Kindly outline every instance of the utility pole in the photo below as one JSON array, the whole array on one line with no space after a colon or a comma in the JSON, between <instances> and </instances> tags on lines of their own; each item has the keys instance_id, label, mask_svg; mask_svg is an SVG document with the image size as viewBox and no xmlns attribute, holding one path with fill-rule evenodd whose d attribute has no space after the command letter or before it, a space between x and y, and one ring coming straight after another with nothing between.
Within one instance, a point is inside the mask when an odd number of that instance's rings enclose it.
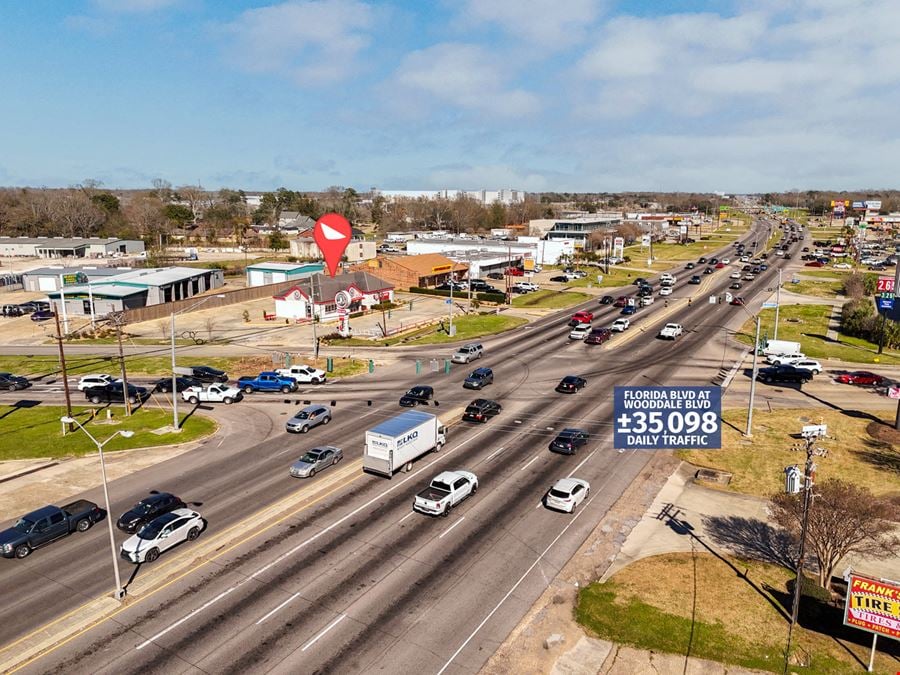
<instances>
[{"instance_id":1,"label":"utility pole","mask_svg":"<svg viewBox=\"0 0 900 675\"><path fill-rule=\"evenodd\" d=\"M758 348L760 336L761 324L760 316L756 315L756 330L755 341L753 347L753 360L752 371L746 428L744 436L749 438L752 437L752 419L755 396L756 381L758 373Z\"/></svg>"},{"instance_id":2,"label":"utility pole","mask_svg":"<svg viewBox=\"0 0 900 675\"><path fill-rule=\"evenodd\" d=\"M773 333L773 340L777 340L779 320L780 304L780 293L782 282L782 268L779 267L778 272L778 281L776 289L776 296L775 319Z\"/></svg>"},{"instance_id":3,"label":"utility pole","mask_svg":"<svg viewBox=\"0 0 900 675\"><path fill-rule=\"evenodd\" d=\"M125 362L124 357L122 341L122 326L125 322L125 318L124 313L120 312L110 313L110 315L116 329L118 347L118 351L121 373L124 402L127 417L131 415L131 410ZM173 391L174 396L178 393Z\"/></svg>"},{"instance_id":4,"label":"utility pole","mask_svg":"<svg viewBox=\"0 0 900 675\"><path fill-rule=\"evenodd\" d=\"M815 445L818 437L825 434L827 430L824 425L815 425L804 429L806 459L804 471L804 491L802 509L800 541L796 571L796 578L793 595L791 619L789 629L785 654L784 672L788 671L793 629L798 620L802 581L805 562L805 551L808 527L809 513L813 501L814 474L816 466L813 460L815 456L827 457L827 450Z\"/></svg>"},{"instance_id":5,"label":"utility pole","mask_svg":"<svg viewBox=\"0 0 900 675\"><path fill-rule=\"evenodd\" d=\"M68 380L67 375L67 370L63 345L63 336L61 332L61 326L58 312L54 312L56 328L56 338L58 346L59 357L61 373L63 381L64 393L66 408L66 414L67 418L72 418L71 400ZM67 426L69 431L73 431L73 427L70 422Z\"/></svg>"}]
</instances>

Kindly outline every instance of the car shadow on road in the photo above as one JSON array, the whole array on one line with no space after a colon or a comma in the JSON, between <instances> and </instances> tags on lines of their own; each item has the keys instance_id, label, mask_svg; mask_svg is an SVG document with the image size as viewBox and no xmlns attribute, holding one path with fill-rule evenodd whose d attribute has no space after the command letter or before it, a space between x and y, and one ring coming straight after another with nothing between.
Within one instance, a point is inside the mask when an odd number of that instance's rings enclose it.
<instances>
[{"instance_id":1,"label":"car shadow on road","mask_svg":"<svg viewBox=\"0 0 900 675\"><path fill-rule=\"evenodd\" d=\"M657 516L657 520L662 520L677 534L690 537L693 542L707 551L730 568L738 578L743 579L751 588L771 605L786 621L790 621L790 616L774 597L748 577L748 569L742 571L732 562L695 533L695 527L686 519L681 517L681 511L673 504L667 502ZM758 559L758 556L748 555L744 557ZM735 551L736 555L742 555Z\"/></svg>"}]
</instances>

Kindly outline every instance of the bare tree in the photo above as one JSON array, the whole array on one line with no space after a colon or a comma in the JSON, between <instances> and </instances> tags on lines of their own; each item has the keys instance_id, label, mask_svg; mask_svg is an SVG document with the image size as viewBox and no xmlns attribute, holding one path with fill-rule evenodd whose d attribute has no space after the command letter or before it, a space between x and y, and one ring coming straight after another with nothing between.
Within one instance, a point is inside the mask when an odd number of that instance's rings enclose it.
<instances>
[{"instance_id":1,"label":"bare tree","mask_svg":"<svg viewBox=\"0 0 900 675\"><path fill-rule=\"evenodd\" d=\"M49 206L51 219L61 230L67 236L72 237L81 236L85 237L93 235L105 221L105 214L91 202L89 198L81 192L65 190L54 193L50 200Z\"/></svg>"},{"instance_id":2,"label":"bare tree","mask_svg":"<svg viewBox=\"0 0 900 675\"><path fill-rule=\"evenodd\" d=\"M157 326L162 336L163 340L169 340L170 334L170 324L168 320L163 320L158 322L157 321Z\"/></svg>"},{"instance_id":3,"label":"bare tree","mask_svg":"<svg viewBox=\"0 0 900 675\"><path fill-rule=\"evenodd\" d=\"M216 321L214 316L208 316L205 320L204 324L207 335L207 341L212 343L213 337L213 333L216 327Z\"/></svg>"},{"instance_id":4,"label":"bare tree","mask_svg":"<svg viewBox=\"0 0 900 675\"><path fill-rule=\"evenodd\" d=\"M153 190L156 194L156 196L161 202L166 203L171 199L172 193L172 186L170 182L161 178L157 178L152 181Z\"/></svg>"},{"instance_id":5,"label":"bare tree","mask_svg":"<svg viewBox=\"0 0 900 675\"><path fill-rule=\"evenodd\" d=\"M867 489L836 479L829 479L815 485L813 501L809 511L807 538L817 558L819 585L831 590L831 579L840 560L852 552L877 558L895 555L900 545L900 538L896 534L897 508L889 502L876 497ZM781 493L771 498L774 520L799 541L802 518L802 495L786 494Z\"/></svg>"}]
</instances>

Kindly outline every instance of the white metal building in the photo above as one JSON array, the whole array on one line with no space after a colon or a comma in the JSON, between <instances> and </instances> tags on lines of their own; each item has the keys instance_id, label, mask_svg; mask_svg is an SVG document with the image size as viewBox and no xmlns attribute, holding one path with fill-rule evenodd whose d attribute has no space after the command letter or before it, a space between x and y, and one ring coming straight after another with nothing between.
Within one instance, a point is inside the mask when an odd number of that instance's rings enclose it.
<instances>
[{"instance_id":1,"label":"white metal building","mask_svg":"<svg viewBox=\"0 0 900 675\"><path fill-rule=\"evenodd\" d=\"M430 239L421 238L407 242L407 253L411 255L427 253L439 253L453 259L452 252L484 252L496 254L501 257L505 256L513 261L518 259L531 258L539 265L556 264L561 255L571 255L574 251L574 242L570 240L556 241L542 240L536 237L519 237L516 241L476 240L447 237Z\"/></svg>"},{"instance_id":2,"label":"white metal building","mask_svg":"<svg viewBox=\"0 0 900 675\"><path fill-rule=\"evenodd\" d=\"M94 258L111 257L115 255L137 254L145 251L144 242L140 240L128 240L116 238L107 238L93 237L89 238L43 237L16 237L0 236L0 256L4 257L79 258Z\"/></svg>"},{"instance_id":3,"label":"white metal building","mask_svg":"<svg viewBox=\"0 0 900 675\"><path fill-rule=\"evenodd\" d=\"M324 263L294 263L264 262L246 266L247 285L253 287L275 283L288 282L301 279L323 271Z\"/></svg>"}]
</instances>

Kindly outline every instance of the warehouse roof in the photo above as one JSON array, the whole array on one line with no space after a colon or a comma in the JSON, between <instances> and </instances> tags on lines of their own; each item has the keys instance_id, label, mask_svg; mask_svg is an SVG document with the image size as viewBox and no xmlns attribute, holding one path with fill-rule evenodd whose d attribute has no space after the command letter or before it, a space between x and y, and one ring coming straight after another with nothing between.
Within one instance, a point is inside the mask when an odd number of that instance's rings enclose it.
<instances>
[{"instance_id":1,"label":"warehouse roof","mask_svg":"<svg viewBox=\"0 0 900 675\"><path fill-rule=\"evenodd\" d=\"M7 244L37 244L47 248L64 248L81 247L91 245L106 245L121 241L127 241L120 238L113 237L107 238L93 237L89 238L79 237L18 237L0 236L0 245Z\"/></svg>"},{"instance_id":2,"label":"warehouse roof","mask_svg":"<svg viewBox=\"0 0 900 675\"><path fill-rule=\"evenodd\" d=\"M107 282L144 286L163 286L209 274L215 271L210 269L182 267L169 267L167 268L155 268L139 269L119 275Z\"/></svg>"},{"instance_id":3,"label":"warehouse roof","mask_svg":"<svg viewBox=\"0 0 900 675\"><path fill-rule=\"evenodd\" d=\"M302 271L310 269L317 271L321 271L325 266L321 263L292 263L270 262L264 262L247 265L246 270L271 271L287 272Z\"/></svg>"}]
</instances>

